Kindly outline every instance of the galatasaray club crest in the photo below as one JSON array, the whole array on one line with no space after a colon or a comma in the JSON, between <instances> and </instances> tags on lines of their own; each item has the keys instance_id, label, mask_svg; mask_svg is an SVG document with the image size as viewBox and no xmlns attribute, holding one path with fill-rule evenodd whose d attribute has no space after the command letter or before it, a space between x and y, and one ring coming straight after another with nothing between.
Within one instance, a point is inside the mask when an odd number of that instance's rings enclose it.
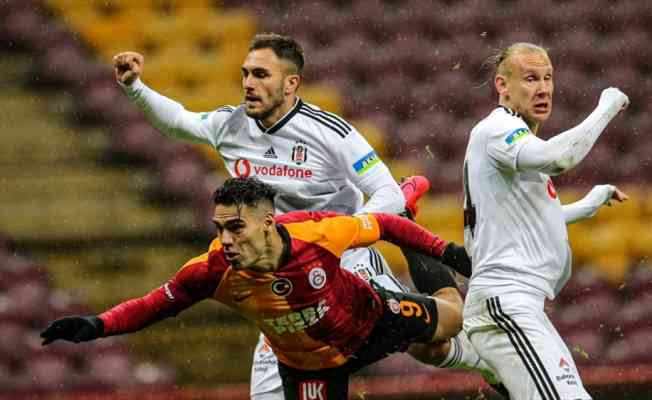
<instances>
[{"instance_id":1,"label":"galatasaray club crest","mask_svg":"<svg viewBox=\"0 0 652 400\"><path fill-rule=\"evenodd\" d=\"M292 155L291 157L292 161L299 165L307 161L307 152L308 150L304 141L297 141L295 145L292 150Z\"/></svg>"}]
</instances>

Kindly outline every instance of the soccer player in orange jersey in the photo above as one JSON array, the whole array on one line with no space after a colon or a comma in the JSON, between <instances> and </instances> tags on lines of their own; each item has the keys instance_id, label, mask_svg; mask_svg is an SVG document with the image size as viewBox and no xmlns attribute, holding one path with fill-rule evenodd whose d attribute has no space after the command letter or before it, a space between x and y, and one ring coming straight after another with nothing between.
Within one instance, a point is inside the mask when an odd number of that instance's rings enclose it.
<instances>
[{"instance_id":1,"label":"soccer player in orange jersey","mask_svg":"<svg viewBox=\"0 0 652 400\"><path fill-rule=\"evenodd\" d=\"M430 343L455 336L461 329L461 296L455 287L443 287L431 296L389 291L370 284L340 266L340 257L347 249L371 244L379 240L385 240L439 258L446 247L446 242L408 219L381 213L348 216L335 213L300 211L274 217L274 189L254 178L231 178L214 193L215 209L213 220L218 232L207 252L187 262L167 283L143 297L127 301L97 316L73 316L56 320L40 334L46 345L58 339L78 342L136 331L179 312L206 298L220 301L255 323L263 332L279 360L279 370L286 399L347 399L349 374L394 352L407 350L411 343Z\"/></svg>"}]
</instances>

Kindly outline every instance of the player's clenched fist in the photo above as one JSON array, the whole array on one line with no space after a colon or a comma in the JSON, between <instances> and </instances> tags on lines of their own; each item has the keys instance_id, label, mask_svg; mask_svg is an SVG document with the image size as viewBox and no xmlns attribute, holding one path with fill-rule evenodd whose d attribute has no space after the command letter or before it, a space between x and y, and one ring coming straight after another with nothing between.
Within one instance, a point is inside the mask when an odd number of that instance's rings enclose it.
<instances>
[{"instance_id":1,"label":"player's clenched fist","mask_svg":"<svg viewBox=\"0 0 652 400\"><path fill-rule=\"evenodd\" d=\"M134 52L123 52L114 56L113 60L114 62L114 72L116 80L126 85L131 85L141 74L144 62L144 58L141 54Z\"/></svg>"},{"instance_id":2,"label":"player's clenched fist","mask_svg":"<svg viewBox=\"0 0 652 400\"><path fill-rule=\"evenodd\" d=\"M599 104L607 107L615 112L614 114L626 108L629 104L629 98L622 91L617 88L613 87L608 88L603 90L600 97Z\"/></svg>"}]
</instances>

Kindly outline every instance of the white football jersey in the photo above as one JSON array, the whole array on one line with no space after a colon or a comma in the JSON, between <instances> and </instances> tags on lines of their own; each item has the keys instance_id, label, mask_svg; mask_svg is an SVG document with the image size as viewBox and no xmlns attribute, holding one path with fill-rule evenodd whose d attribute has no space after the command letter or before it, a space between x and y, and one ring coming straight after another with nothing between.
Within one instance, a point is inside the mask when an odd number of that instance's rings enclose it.
<instances>
[{"instance_id":1,"label":"white football jersey","mask_svg":"<svg viewBox=\"0 0 652 400\"><path fill-rule=\"evenodd\" d=\"M211 145L218 150L231 176L255 176L279 191L276 200L277 212L283 213L295 210L330 210L350 214L357 212L363 205L363 192L372 193L371 186L391 177L387 167L360 133L340 117L297 99L293 108L273 126L266 129L259 121L247 116L243 105L236 107L226 106L209 113L190 114L184 118L197 118L197 121L182 121L184 130L193 134L197 140Z\"/></svg>"},{"instance_id":2,"label":"white football jersey","mask_svg":"<svg viewBox=\"0 0 652 400\"><path fill-rule=\"evenodd\" d=\"M551 178L547 175L536 171L519 171L517 167L517 155L522 146L534 137L524 120L515 112L503 107L498 107L472 129L464 160L465 222L465 245L473 263L473 270L468 293L491 296L517 291L543 294L552 300L569 278L571 270L571 255L562 207Z\"/></svg>"}]
</instances>

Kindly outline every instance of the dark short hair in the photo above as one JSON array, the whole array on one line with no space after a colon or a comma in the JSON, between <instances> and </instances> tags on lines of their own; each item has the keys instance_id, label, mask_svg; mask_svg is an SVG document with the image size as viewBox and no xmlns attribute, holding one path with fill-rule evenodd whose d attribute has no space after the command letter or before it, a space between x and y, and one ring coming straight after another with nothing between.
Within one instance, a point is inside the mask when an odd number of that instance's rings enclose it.
<instances>
[{"instance_id":1,"label":"dark short hair","mask_svg":"<svg viewBox=\"0 0 652 400\"><path fill-rule=\"evenodd\" d=\"M297 74L302 75L304 64L304 53L300 44L294 39L288 36L285 36L274 33L262 33L254 36L249 47L249 51L270 48L279 59L287 60L293 63L296 67Z\"/></svg>"},{"instance_id":2,"label":"dark short hair","mask_svg":"<svg viewBox=\"0 0 652 400\"><path fill-rule=\"evenodd\" d=\"M245 205L255 207L262 201L266 201L270 203L273 208L274 204L274 199L276 192L270 185L266 184L254 177L239 177L227 179L214 193L213 198L215 205L235 205L240 206Z\"/></svg>"}]
</instances>

